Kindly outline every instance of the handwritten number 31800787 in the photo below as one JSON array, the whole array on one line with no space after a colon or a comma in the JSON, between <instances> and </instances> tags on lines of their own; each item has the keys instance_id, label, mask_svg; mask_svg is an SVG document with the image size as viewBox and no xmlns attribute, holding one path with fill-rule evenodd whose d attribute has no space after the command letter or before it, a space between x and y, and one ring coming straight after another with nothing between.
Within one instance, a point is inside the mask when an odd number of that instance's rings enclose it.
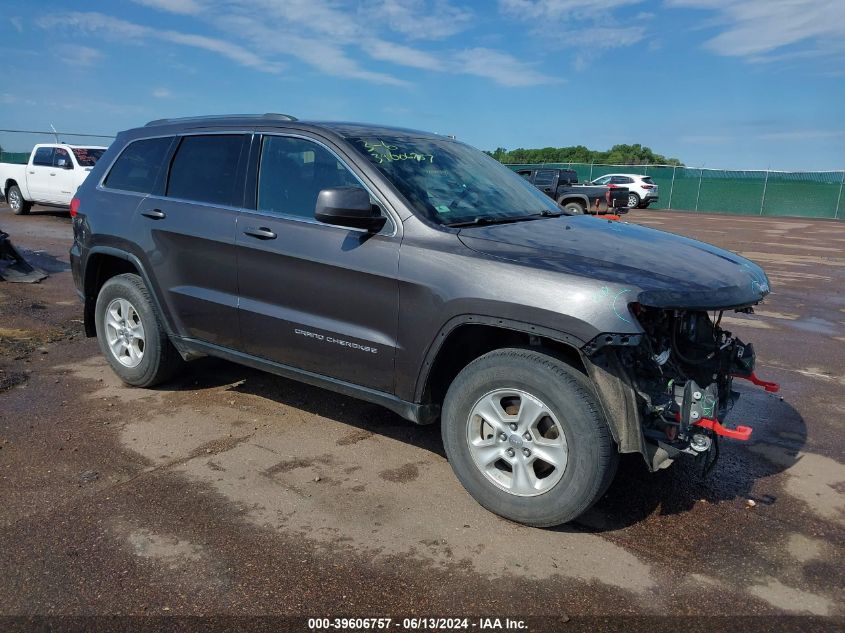
<instances>
[{"instance_id":1,"label":"handwritten number 31800787","mask_svg":"<svg viewBox=\"0 0 845 633\"><path fill-rule=\"evenodd\" d=\"M422 162L427 161L433 163L434 155L415 152L393 153L400 148L395 145L391 145L387 144L383 141L374 142L364 141L364 146L371 155L376 163L382 164L386 161L391 162L405 160L414 160L418 162Z\"/></svg>"}]
</instances>

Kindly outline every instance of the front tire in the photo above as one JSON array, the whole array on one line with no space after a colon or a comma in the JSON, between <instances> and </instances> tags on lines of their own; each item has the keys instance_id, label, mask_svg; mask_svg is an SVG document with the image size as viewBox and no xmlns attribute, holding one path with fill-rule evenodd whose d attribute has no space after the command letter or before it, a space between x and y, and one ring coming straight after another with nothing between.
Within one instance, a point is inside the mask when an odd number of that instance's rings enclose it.
<instances>
[{"instance_id":1,"label":"front tire","mask_svg":"<svg viewBox=\"0 0 845 633\"><path fill-rule=\"evenodd\" d=\"M587 378L559 358L535 350L508 348L491 352L473 361L458 374L447 392L442 411L442 435L447 456L458 479L469 493L485 508L508 519L536 527L554 526L573 520L587 510L605 491L615 473L618 456L606 422Z\"/></svg>"},{"instance_id":2,"label":"front tire","mask_svg":"<svg viewBox=\"0 0 845 633\"><path fill-rule=\"evenodd\" d=\"M95 310L97 337L102 352L113 369L123 382L131 386L150 387L168 380L180 367L183 361L170 341L154 309L149 292L140 277L135 274L127 273L110 278L102 287L98 295Z\"/></svg>"},{"instance_id":3,"label":"front tire","mask_svg":"<svg viewBox=\"0 0 845 633\"><path fill-rule=\"evenodd\" d=\"M637 208L640 204L641 200L638 194L629 191L628 198L628 202L627 206L630 208Z\"/></svg>"},{"instance_id":4,"label":"front tire","mask_svg":"<svg viewBox=\"0 0 845 633\"><path fill-rule=\"evenodd\" d=\"M28 214L32 206L32 203L24 199L18 185L13 185L6 191L6 198L8 203L14 214L19 215L24 215Z\"/></svg>"}]
</instances>

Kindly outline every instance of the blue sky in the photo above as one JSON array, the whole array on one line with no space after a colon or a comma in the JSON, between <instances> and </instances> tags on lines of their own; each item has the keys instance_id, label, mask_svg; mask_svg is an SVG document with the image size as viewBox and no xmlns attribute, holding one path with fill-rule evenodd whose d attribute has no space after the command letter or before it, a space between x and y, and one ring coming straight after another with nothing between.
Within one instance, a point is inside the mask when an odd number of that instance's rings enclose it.
<instances>
[{"instance_id":1,"label":"blue sky","mask_svg":"<svg viewBox=\"0 0 845 633\"><path fill-rule=\"evenodd\" d=\"M0 26L4 78L0 93L0 128L58 130L109 134L160 117L233 112L288 112L300 118L377 122L452 134L482 149L576 145L604 150L617 143L641 143L693 166L789 169L845 169L845 0L497 0L465 2L442 0L122 0L82 2L6 0ZM0 133L0 144L11 150L33 140Z\"/></svg>"}]
</instances>

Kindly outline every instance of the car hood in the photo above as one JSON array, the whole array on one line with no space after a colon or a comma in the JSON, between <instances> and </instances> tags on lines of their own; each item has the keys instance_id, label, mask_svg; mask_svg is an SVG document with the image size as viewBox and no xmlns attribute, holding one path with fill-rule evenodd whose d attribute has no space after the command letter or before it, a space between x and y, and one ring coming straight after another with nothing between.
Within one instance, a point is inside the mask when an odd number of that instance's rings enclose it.
<instances>
[{"instance_id":1,"label":"car hood","mask_svg":"<svg viewBox=\"0 0 845 633\"><path fill-rule=\"evenodd\" d=\"M516 223L463 228L458 237L465 246L478 252L526 265L626 287L637 291L637 301L644 305L662 308L723 309L752 305L760 301L770 290L768 277L758 265L736 254L705 243L666 232L618 221L603 220L592 216L565 216Z\"/></svg>"}]
</instances>

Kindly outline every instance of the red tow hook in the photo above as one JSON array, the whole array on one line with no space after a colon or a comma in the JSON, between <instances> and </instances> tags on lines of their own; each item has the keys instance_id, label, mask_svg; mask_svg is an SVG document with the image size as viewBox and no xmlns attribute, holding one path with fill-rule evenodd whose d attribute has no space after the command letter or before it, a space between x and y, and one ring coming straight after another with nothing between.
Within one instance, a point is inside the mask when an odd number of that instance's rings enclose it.
<instances>
[{"instance_id":1,"label":"red tow hook","mask_svg":"<svg viewBox=\"0 0 845 633\"><path fill-rule=\"evenodd\" d=\"M754 372L752 372L748 375L733 374L733 377L745 379L751 382L755 385L763 387L768 392L775 393L779 391L780 387L778 383L762 380L758 378Z\"/></svg>"},{"instance_id":2,"label":"red tow hook","mask_svg":"<svg viewBox=\"0 0 845 633\"><path fill-rule=\"evenodd\" d=\"M729 429L716 420L707 418L703 418L695 422L695 425L712 430L717 435L742 441L747 441L750 437L753 430L751 427L740 425L733 429Z\"/></svg>"},{"instance_id":3,"label":"red tow hook","mask_svg":"<svg viewBox=\"0 0 845 633\"><path fill-rule=\"evenodd\" d=\"M750 437L753 431L752 427L740 425L733 429L728 428L722 425L719 421L708 418L702 418L692 424L711 430L718 435L742 441L747 441ZM675 418L679 423L681 419L680 412L676 412ZM670 440L674 439L672 436Z\"/></svg>"}]
</instances>

